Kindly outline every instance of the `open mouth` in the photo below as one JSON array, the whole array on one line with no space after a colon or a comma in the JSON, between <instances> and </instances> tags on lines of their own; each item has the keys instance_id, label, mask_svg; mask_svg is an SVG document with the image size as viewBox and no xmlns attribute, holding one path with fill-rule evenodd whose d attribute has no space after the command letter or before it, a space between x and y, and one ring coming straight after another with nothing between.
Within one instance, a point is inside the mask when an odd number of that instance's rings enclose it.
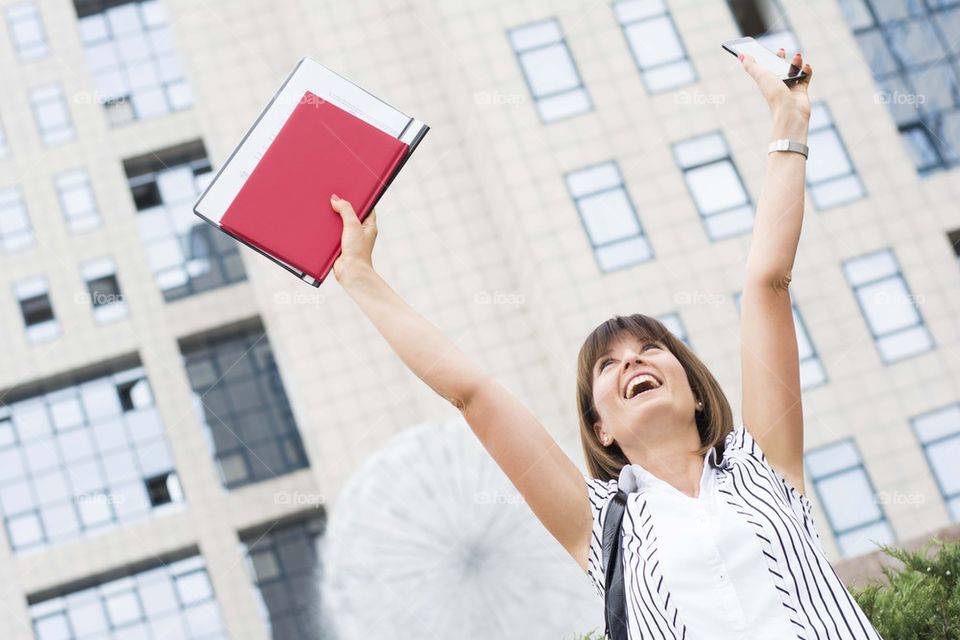
<instances>
[{"instance_id":1,"label":"open mouth","mask_svg":"<svg viewBox=\"0 0 960 640\"><path fill-rule=\"evenodd\" d=\"M649 374L640 374L630 379L627 383L624 393L624 398L629 400L649 391L657 389L662 386L659 380Z\"/></svg>"}]
</instances>

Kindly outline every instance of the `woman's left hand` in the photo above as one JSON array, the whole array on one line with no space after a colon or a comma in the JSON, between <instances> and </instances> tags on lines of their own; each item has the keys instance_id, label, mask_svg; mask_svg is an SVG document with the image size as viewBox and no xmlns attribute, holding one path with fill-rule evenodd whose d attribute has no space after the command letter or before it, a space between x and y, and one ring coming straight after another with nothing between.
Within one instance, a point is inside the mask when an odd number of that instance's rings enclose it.
<instances>
[{"instance_id":1,"label":"woman's left hand","mask_svg":"<svg viewBox=\"0 0 960 640\"><path fill-rule=\"evenodd\" d=\"M795 66L802 69L805 77L799 81L791 82L789 86L774 73L759 65L753 56L742 54L741 61L742 65L745 69L756 82L766 100L775 118L799 115L809 120L811 109L808 90L812 75L812 69L809 63L804 63L799 52L794 55L791 63ZM782 47L777 54L781 58L786 58L786 52Z\"/></svg>"}]
</instances>

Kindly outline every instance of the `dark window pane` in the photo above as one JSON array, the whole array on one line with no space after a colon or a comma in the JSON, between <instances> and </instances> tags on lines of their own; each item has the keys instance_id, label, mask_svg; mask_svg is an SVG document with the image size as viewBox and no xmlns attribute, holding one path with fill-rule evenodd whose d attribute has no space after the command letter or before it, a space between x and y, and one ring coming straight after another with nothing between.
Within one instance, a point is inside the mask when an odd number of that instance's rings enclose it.
<instances>
[{"instance_id":1,"label":"dark window pane","mask_svg":"<svg viewBox=\"0 0 960 640\"><path fill-rule=\"evenodd\" d=\"M927 130L921 125L917 125L905 129L901 132L906 142L916 165L920 169L928 169L937 165L939 161L939 157L935 148L932 138Z\"/></svg>"},{"instance_id":2,"label":"dark window pane","mask_svg":"<svg viewBox=\"0 0 960 640\"><path fill-rule=\"evenodd\" d=\"M322 514L289 524L274 525L266 534L254 533L244 536L243 541L247 548L251 576L269 618L265 621L273 640L320 640L333 637L329 630L328 623L319 612L323 611L318 579L322 572L317 546L324 531L325 518Z\"/></svg>"},{"instance_id":3,"label":"dark window pane","mask_svg":"<svg viewBox=\"0 0 960 640\"><path fill-rule=\"evenodd\" d=\"M149 499L152 506L157 506L171 502L172 499L168 482L171 476L170 472L161 475L148 478L145 482Z\"/></svg>"},{"instance_id":4,"label":"dark window pane","mask_svg":"<svg viewBox=\"0 0 960 640\"><path fill-rule=\"evenodd\" d=\"M162 202L158 188L155 180L151 182L134 187L131 190L137 210L142 210L162 204Z\"/></svg>"},{"instance_id":5,"label":"dark window pane","mask_svg":"<svg viewBox=\"0 0 960 640\"><path fill-rule=\"evenodd\" d=\"M115 275L108 275L88 281L87 285L93 307L105 306L119 300L120 296L119 286Z\"/></svg>"},{"instance_id":6,"label":"dark window pane","mask_svg":"<svg viewBox=\"0 0 960 640\"><path fill-rule=\"evenodd\" d=\"M185 339L181 345L189 379L195 394L202 397L203 416L224 485L230 488L275 477L308 466L302 443L266 336L258 324L217 334Z\"/></svg>"},{"instance_id":7,"label":"dark window pane","mask_svg":"<svg viewBox=\"0 0 960 640\"><path fill-rule=\"evenodd\" d=\"M40 295L20 300L20 304L26 326L30 326L54 319L54 315L48 294Z\"/></svg>"}]
</instances>

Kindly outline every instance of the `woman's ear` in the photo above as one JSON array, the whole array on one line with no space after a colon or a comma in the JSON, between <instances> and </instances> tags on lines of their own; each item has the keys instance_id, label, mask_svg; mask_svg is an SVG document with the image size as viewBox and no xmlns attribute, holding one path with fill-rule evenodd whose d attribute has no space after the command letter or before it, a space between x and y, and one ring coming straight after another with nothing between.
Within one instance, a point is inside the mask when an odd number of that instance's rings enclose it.
<instances>
[{"instance_id":1,"label":"woman's ear","mask_svg":"<svg viewBox=\"0 0 960 640\"><path fill-rule=\"evenodd\" d=\"M594 430L597 437L601 444L605 446L610 443L611 439L609 435L605 433L600 422L594 424Z\"/></svg>"}]
</instances>

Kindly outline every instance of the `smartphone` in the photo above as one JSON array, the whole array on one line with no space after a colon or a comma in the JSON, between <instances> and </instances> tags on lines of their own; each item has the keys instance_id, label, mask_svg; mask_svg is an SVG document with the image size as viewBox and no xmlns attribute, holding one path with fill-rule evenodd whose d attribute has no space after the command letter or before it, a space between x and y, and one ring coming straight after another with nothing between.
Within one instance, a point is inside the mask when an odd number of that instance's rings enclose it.
<instances>
[{"instance_id":1,"label":"smartphone","mask_svg":"<svg viewBox=\"0 0 960 640\"><path fill-rule=\"evenodd\" d=\"M790 58L781 58L774 52L765 47L752 37L743 37L722 42L721 46L735 56L739 57L739 54L752 55L761 66L771 71L788 85L805 77L803 70L790 63ZM786 55L791 56L790 51Z\"/></svg>"}]
</instances>

